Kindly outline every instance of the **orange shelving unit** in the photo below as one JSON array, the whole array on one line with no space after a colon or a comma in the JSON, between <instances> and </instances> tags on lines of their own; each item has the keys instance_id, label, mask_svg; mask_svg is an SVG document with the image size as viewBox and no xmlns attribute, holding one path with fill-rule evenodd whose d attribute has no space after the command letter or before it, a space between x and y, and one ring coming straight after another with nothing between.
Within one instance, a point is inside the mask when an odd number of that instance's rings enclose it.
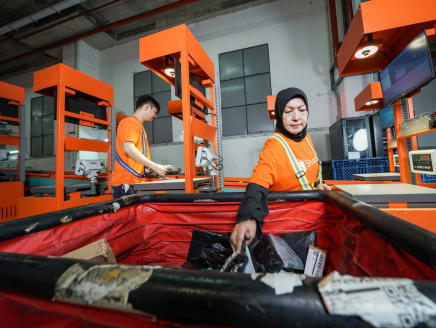
<instances>
[{"instance_id":1,"label":"orange shelving unit","mask_svg":"<svg viewBox=\"0 0 436 328\"><path fill-rule=\"evenodd\" d=\"M92 77L71 68L63 64L58 64L34 73L34 92L56 98L56 139L55 160L56 164L55 181L55 196L38 197L32 196L18 198L18 218L25 217L72 207L104 201L111 199L110 188L110 174L107 175L107 188L104 194L100 195L81 198L80 192L71 193L69 199L65 198L64 180L66 176L65 171L64 155L65 151L89 151L107 153L107 168L109 173L111 169L110 157L110 142L69 137L65 135L65 121L73 121L77 124L95 127L97 125L107 130L107 139L110 140L111 128L111 118L110 113L113 102L113 87ZM88 106L95 106L97 115L90 113ZM72 105L76 101L86 101L79 104ZM84 110L78 110L79 106Z\"/></svg>"},{"instance_id":2,"label":"orange shelving unit","mask_svg":"<svg viewBox=\"0 0 436 328\"><path fill-rule=\"evenodd\" d=\"M139 39L139 61L169 84L176 86L177 63L180 63L181 100L169 102L169 113L183 121L184 149L185 192L189 193L198 191L194 188L193 180L196 175L195 160L195 152L199 144L194 143L194 136L213 143L213 151L217 154L217 132L215 120L214 86L215 76L213 63L187 26L183 24ZM205 96L195 87L191 83L193 78L209 91L209 99ZM207 123L205 118L206 113L198 109L202 107L208 109L211 116L211 124ZM174 69L172 76L165 73L166 68ZM218 176L215 176L215 182L219 189Z\"/></svg>"},{"instance_id":3,"label":"orange shelving unit","mask_svg":"<svg viewBox=\"0 0 436 328\"><path fill-rule=\"evenodd\" d=\"M18 136L4 135L0 135L0 144L16 146L18 151L18 160L16 174L13 181L0 182L0 222L16 219L18 210L18 198L24 195L24 179L25 139L24 130L25 126L24 122L25 114L24 110L25 92L24 88L0 81L0 100L5 108L0 113L0 122L4 122L8 124L12 124L17 126Z\"/></svg>"}]
</instances>

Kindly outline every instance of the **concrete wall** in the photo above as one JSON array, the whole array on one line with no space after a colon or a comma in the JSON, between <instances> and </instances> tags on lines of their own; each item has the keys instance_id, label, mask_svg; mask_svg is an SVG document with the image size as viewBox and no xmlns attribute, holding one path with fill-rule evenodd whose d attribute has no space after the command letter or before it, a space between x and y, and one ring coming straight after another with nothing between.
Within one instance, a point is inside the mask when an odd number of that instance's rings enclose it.
<instances>
[{"instance_id":1,"label":"concrete wall","mask_svg":"<svg viewBox=\"0 0 436 328\"><path fill-rule=\"evenodd\" d=\"M363 75L359 75L344 77L342 81L338 86L336 90L338 107L338 111L334 121L340 118L353 117L360 116L372 113L371 111L362 111L356 112L355 108L354 99L368 84L372 82L377 81L376 77L372 74L365 74Z\"/></svg>"},{"instance_id":2,"label":"concrete wall","mask_svg":"<svg viewBox=\"0 0 436 328\"><path fill-rule=\"evenodd\" d=\"M337 112L335 95L330 91L329 70L332 61L331 57L328 12L325 1L321 0L309 1L288 1L280 0L272 3L217 17L201 22L189 25L191 30L215 64L216 78L219 82L218 70L219 66L218 55L225 52L268 43L269 49L272 90L273 94L287 87L296 86L306 91L309 101L310 112L309 119L309 130L316 129L314 138L315 145L320 152L321 159L329 159L328 142L328 127L334 122ZM138 40L115 47L100 52L100 79L114 86L115 92L115 107L129 114L133 112L133 74L147 69L138 62ZM226 137L223 142L224 172L225 176L249 176L254 166L267 135L262 134L237 137ZM183 156L182 145L159 145L151 147L152 159L158 162L171 163L183 167ZM173 128L174 141L181 141L181 126L179 120L173 119Z\"/></svg>"}]
</instances>

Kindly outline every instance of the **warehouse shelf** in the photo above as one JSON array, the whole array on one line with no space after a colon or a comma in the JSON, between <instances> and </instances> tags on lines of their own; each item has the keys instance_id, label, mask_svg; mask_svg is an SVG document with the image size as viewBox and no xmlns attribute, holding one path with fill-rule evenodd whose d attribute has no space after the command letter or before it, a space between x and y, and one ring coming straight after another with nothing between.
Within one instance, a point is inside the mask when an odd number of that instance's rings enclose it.
<instances>
[{"instance_id":1,"label":"warehouse shelf","mask_svg":"<svg viewBox=\"0 0 436 328\"><path fill-rule=\"evenodd\" d=\"M373 1L362 2L352 21L336 56L337 67L340 75L345 76L368 73L378 71L382 69L421 31L425 29L434 29L436 22L436 1L432 0L423 0L419 1L419 6L415 5L411 8L410 0L398 0L394 2L391 0L371 0ZM358 59L354 56L356 52L367 46L378 46L378 51L362 59ZM382 19L380 17L381 13L385 13Z\"/></svg>"},{"instance_id":2,"label":"warehouse shelf","mask_svg":"<svg viewBox=\"0 0 436 328\"><path fill-rule=\"evenodd\" d=\"M400 134L399 139L403 139L412 137L429 133L433 133L436 132L436 128L431 128L433 129L430 129L423 131L401 135Z\"/></svg>"}]
</instances>

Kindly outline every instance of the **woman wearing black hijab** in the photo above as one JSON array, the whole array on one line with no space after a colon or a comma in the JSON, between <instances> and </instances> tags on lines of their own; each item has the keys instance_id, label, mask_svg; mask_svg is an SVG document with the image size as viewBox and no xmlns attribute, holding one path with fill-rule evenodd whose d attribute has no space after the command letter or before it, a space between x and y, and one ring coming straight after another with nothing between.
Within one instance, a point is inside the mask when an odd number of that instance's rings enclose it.
<instances>
[{"instance_id":1,"label":"woman wearing black hijab","mask_svg":"<svg viewBox=\"0 0 436 328\"><path fill-rule=\"evenodd\" d=\"M244 238L248 239L247 244L251 243L255 236L260 234L264 218L268 213L267 195L270 191L285 191L318 189L329 190L328 186L322 183L321 178L319 161L311 139L307 132L308 106L306 95L303 91L297 88L289 88L279 92L276 98L275 106L276 130L272 137L267 140L259 157L259 161L251 177L237 215L237 223L233 230L230 241L233 249L239 252Z\"/></svg>"}]
</instances>

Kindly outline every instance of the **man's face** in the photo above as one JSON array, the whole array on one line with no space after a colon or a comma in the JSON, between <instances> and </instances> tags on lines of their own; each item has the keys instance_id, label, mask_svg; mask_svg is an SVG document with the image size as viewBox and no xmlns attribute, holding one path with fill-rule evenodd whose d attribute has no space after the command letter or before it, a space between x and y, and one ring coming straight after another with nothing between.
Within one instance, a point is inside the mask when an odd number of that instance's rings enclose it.
<instances>
[{"instance_id":1,"label":"man's face","mask_svg":"<svg viewBox=\"0 0 436 328\"><path fill-rule=\"evenodd\" d=\"M154 106L150 104L145 104L143 107L143 113L144 121L151 121L156 118L157 112L157 108Z\"/></svg>"}]
</instances>

